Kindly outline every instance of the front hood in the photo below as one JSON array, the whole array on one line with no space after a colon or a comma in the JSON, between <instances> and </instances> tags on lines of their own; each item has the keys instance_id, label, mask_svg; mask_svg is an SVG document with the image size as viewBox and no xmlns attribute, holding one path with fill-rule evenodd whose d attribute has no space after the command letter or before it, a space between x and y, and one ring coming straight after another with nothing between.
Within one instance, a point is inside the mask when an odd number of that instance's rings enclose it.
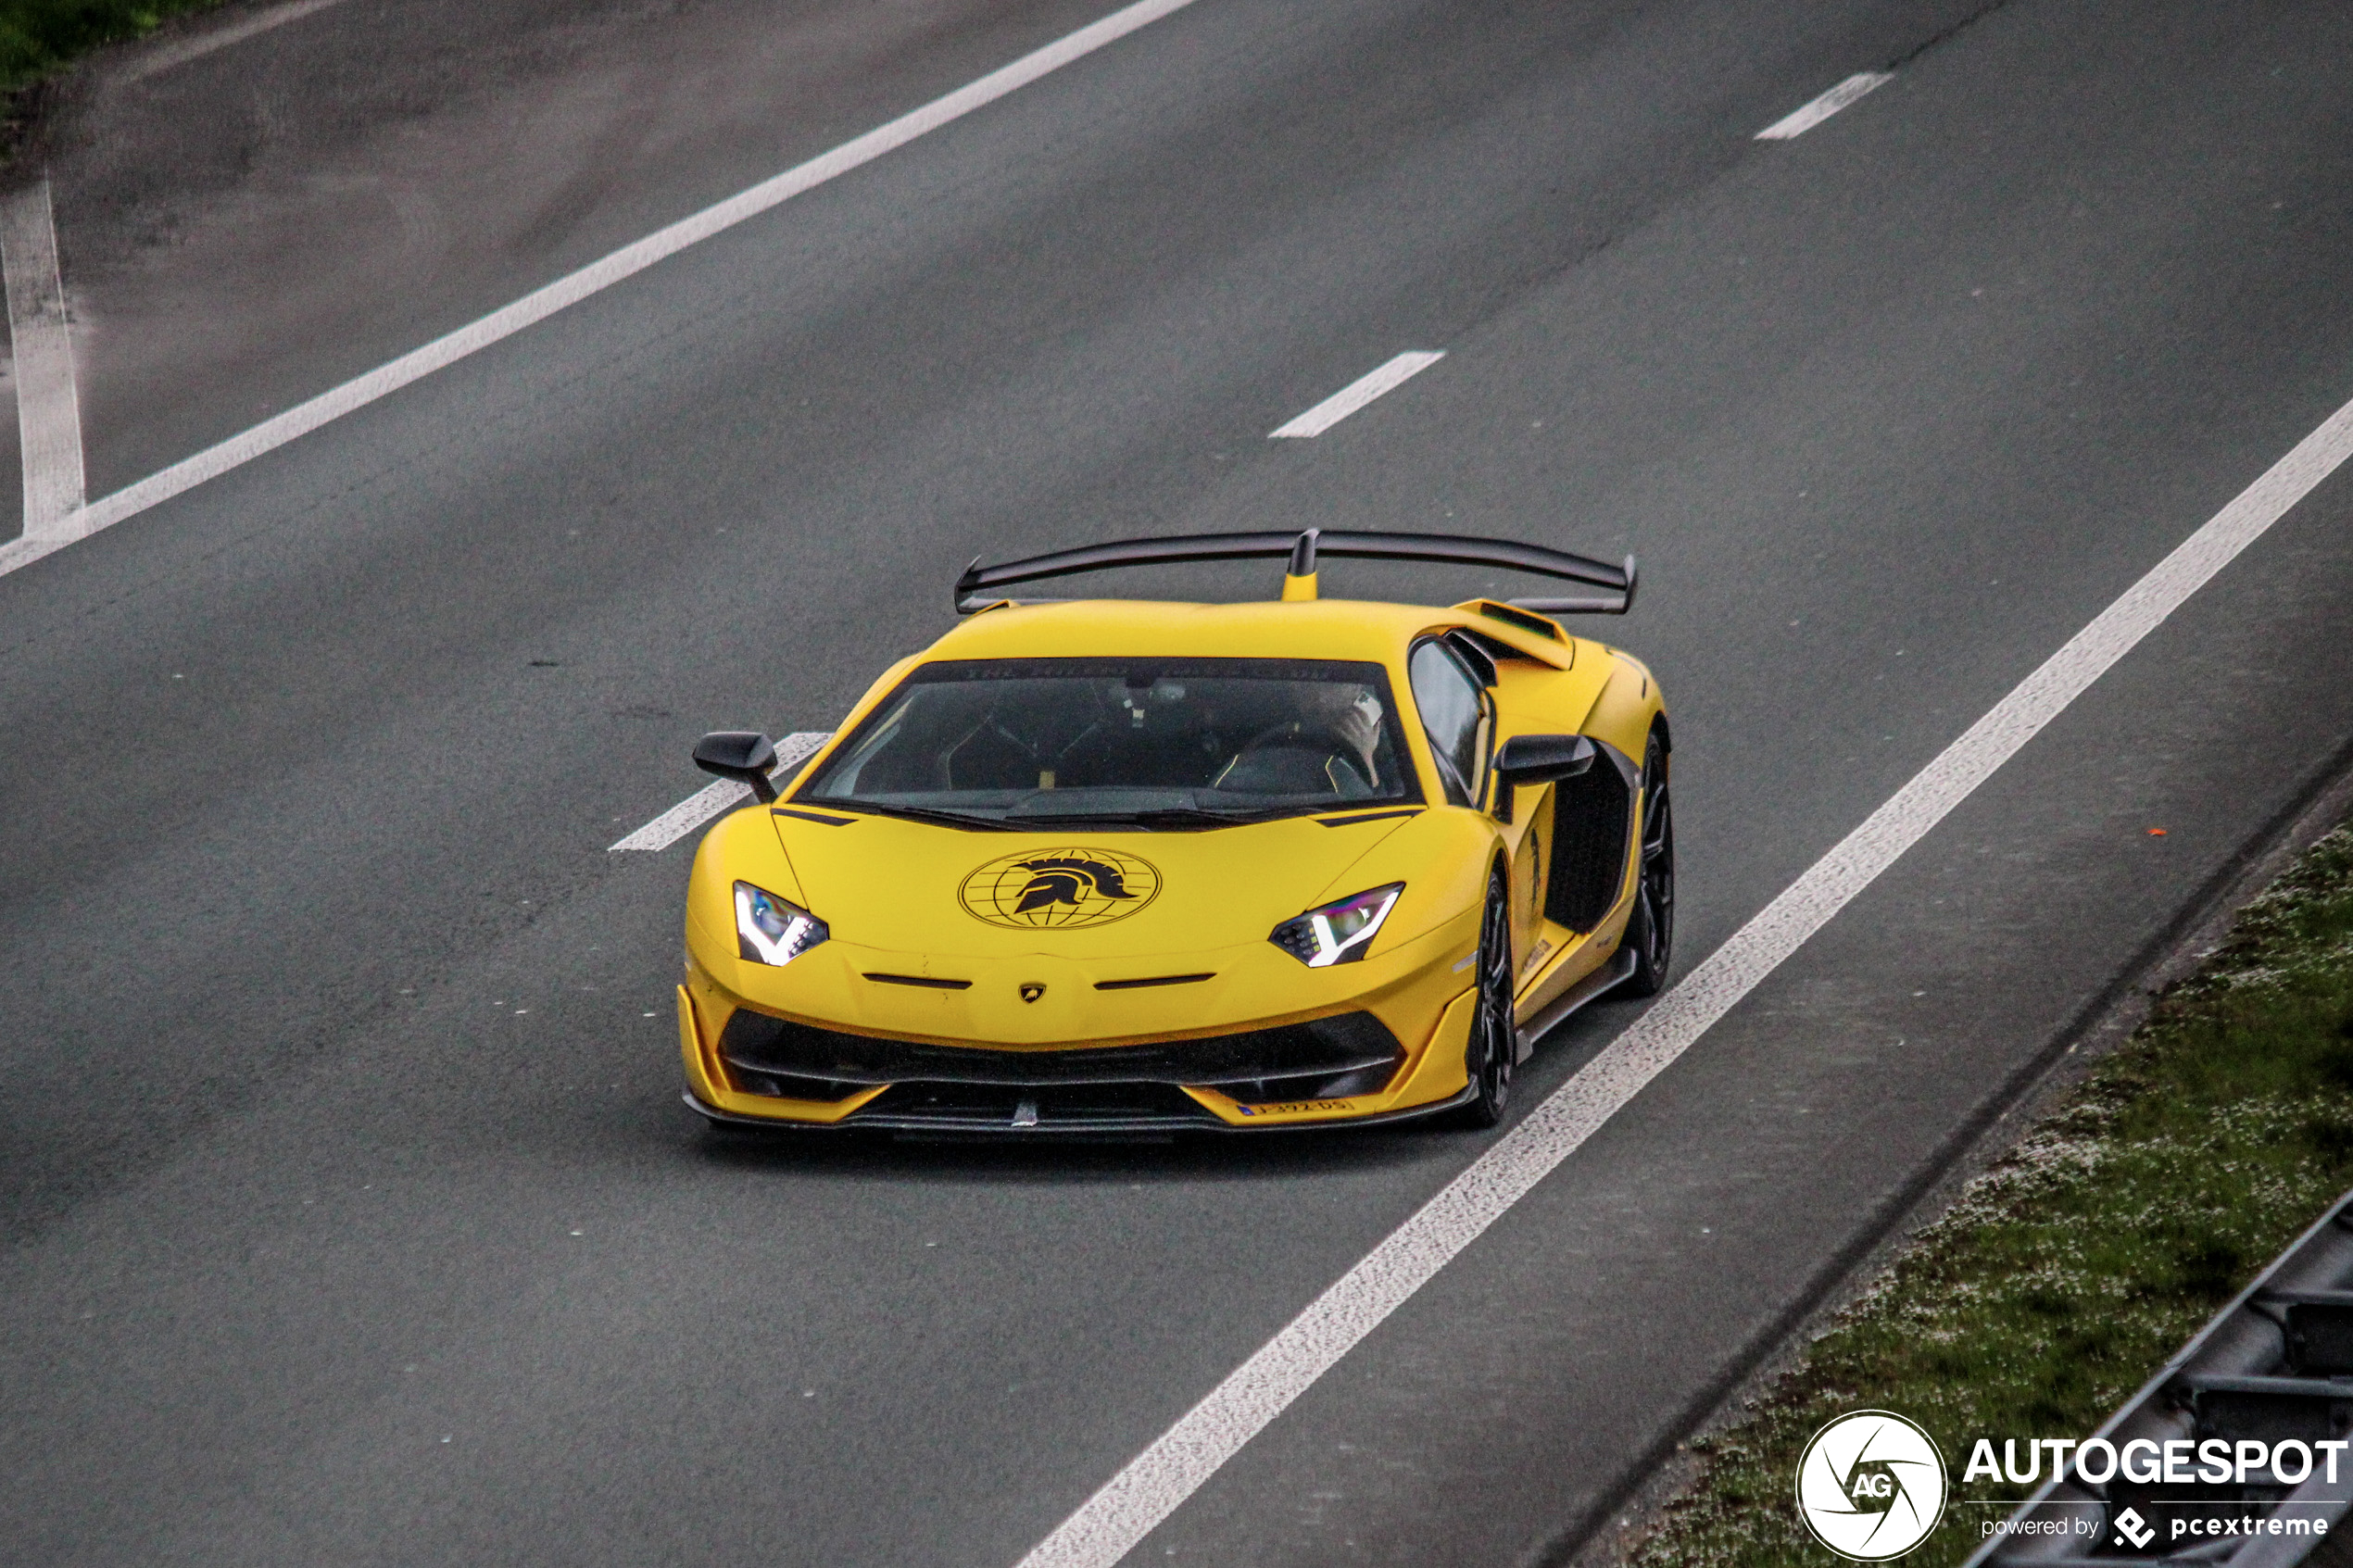
<instances>
[{"instance_id":1,"label":"front hood","mask_svg":"<svg viewBox=\"0 0 2353 1568\"><path fill-rule=\"evenodd\" d=\"M1351 866L1410 819L1401 814L1330 826L1308 817L1198 832L975 833L882 817L862 816L840 827L778 815L772 818L809 907L827 922L835 938L879 950L981 959L1038 955L1113 960L1208 949L1265 939L1277 924L1320 902L1360 890L1337 884Z\"/></svg>"}]
</instances>

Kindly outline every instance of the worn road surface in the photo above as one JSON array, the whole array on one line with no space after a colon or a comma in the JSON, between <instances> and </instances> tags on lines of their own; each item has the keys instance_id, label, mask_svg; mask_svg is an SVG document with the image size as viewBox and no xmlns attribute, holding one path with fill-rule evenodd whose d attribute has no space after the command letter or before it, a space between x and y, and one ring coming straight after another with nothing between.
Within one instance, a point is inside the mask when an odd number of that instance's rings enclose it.
<instances>
[{"instance_id":1,"label":"worn road surface","mask_svg":"<svg viewBox=\"0 0 2353 1568\"><path fill-rule=\"evenodd\" d=\"M1038 82L228 474L0 580L0 1561L20 1563L1009 1565L1491 1140L1430 1130L1092 1148L719 1142L678 1104L671 1002L686 858L604 847L699 785L686 749L708 728L827 729L884 664L939 633L963 562L1142 532L1325 525L1503 533L1643 562L1641 606L1598 629L1660 672L1677 724L1682 968L1704 956L2192 531L2353 395L2353 11L2317 0L1830 0L1801 7L1714 0L1202 0ZM2353 483L2340 474L2289 513L1186 1502L1130 1561L1275 1565L1556 1562L1593 1537L1668 1447L1762 1355L2353 740ZM1108 6L343 6L67 103L50 152L94 496L132 481L1088 21ZM1314 441L1268 442L1274 427L1405 349L1447 358ZM1465 572L1334 563L1327 591L1448 600L1529 585ZM1525 1071L1523 1105L1563 1081L1636 1014L1619 1001L1559 1030ZM1860 70L1894 80L1793 141L1753 133ZM1264 571L1208 568L1133 585L1204 596L1270 593ZM133 156L182 122L184 169Z\"/></svg>"}]
</instances>

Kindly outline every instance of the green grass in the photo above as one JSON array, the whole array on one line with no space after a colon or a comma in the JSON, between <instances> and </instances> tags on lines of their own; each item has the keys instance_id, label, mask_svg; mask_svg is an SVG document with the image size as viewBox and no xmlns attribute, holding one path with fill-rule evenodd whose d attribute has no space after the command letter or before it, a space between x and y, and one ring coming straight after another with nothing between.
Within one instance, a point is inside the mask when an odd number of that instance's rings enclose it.
<instances>
[{"instance_id":1,"label":"green grass","mask_svg":"<svg viewBox=\"0 0 2353 1568\"><path fill-rule=\"evenodd\" d=\"M28 84L88 50L110 43L140 37L172 16L218 5L222 0L0 0L0 90L13 90Z\"/></svg>"},{"instance_id":2,"label":"green grass","mask_svg":"<svg viewBox=\"0 0 2353 1568\"><path fill-rule=\"evenodd\" d=\"M2016 1149L1992 1168L1809 1348L1803 1360L1724 1433L1692 1445L1705 1456L1695 1485L1674 1501L1633 1559L1639 1568L1819 1568L1837 1561L1807 1536L1792 1501L1795 1461L1811 1433L1841 1412L1877 1406L1912 1416L1935 1436L1951 1468L1955 1497L2020 1499L2033 1488L1959 1480L1976 1437L2084 1436L2353 1182L2353 829L2340 829L2316 845L2241 913L2224 947L2160 1000L2146 1022ZM2007 1511L1956 1507L1904 1568L1959 1563L1981 1543L1980 1522Z\"/></svg>"}]
</instances>

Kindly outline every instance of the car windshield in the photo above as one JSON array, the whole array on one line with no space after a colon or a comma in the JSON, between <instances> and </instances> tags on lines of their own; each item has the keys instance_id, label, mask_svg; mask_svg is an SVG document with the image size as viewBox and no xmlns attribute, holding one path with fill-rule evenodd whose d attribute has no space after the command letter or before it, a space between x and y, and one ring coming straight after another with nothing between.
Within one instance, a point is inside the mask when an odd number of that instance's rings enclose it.
<instances>
[{"instance_id":1,"label":"car windshield","mask_svg":"<svg viewBox=\"0 0 2353 1568\"><path fill-rule=\"evenodd\" d=\"M944 661L920 666L856 730L793 798L981 828L1019 828L1064 822L1179 829L1419 799L1385 671L1378 664L1331 660L1076 659Z\"/></svg>"}]
</instances>

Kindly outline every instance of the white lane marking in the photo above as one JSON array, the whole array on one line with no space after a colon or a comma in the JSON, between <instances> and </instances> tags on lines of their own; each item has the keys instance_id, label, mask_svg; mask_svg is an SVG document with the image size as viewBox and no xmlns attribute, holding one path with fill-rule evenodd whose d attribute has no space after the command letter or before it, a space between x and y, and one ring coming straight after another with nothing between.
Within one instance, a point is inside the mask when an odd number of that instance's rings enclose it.
<instances>
[{"instance_id":1,"label":"white lane marking","mask_svg":"<svg viewBox=\"0 0 2353 1568\"><path fill-rule=\"evenodd\" d=\"M266 8L218 30L163 44L123 69L113 78L117 85L142 81L258 34L339 4L344 0L286 0L286 4Z\"/></svg>"},{"instance_id":2,"label":"white lane marking","mask_svg":"<svg viewBox=\"0 0 2353 1568\"><path fill-rule=\"evenodd\" d=\"M946 95L569 274L460 329L79 509L65 521L57 537L0 546L0 575L8 572L214 478L491 345L675 254L906 144L1193 3L1189 0L1139 0Z\"/></svg>"},{"instance_id":3,"label":"white lane marking","mask_svg":"<svg viewBox=\"0 0 2353 1568\"><path fill-rule=\"evenodd\" d=\"M1342 1357L1685 1051L1705 1031L2164 619L2353 454L2353 404L2349 402L2111 604L1512 1130L1309 1305L1021 1560L1020 1568L1110 1568Z\"/></svg>"},{"instance_id":4,"label":"white lane marking","mask_svg":"<svg viewBox=\"0 0 2353 1568\"><path fill-rule=\"evenodd\" d=\"M1796 137L1894 79L1893 73L1865 72L1853 75L1783 119L1755 133L1756 140L1785 140Z\"/></svg>"},{"instance_id":5,"label":"white lane marking","mask_svg":"<svg viewBox=\"0 0 2353 1568\"><path fill-rule=\"evenodd\" d=\"M1269 439L1302 439L1315 437L1445 357L1443 351L1408 351L1395 358L1270 433Z\"/></svg>"},{"instance_id":6,"label":"white lane marking","mask_svg":"<svg viewBox=\"0 0 2353 1568\"><path fill-rule=\"evenodd\" d=\"M609 847L609 851L661 851L750 796L749 786L740 781L722 779L711 784ZM771 778L781 782L831 738L831 732L796 732L776 742L778 763L771 771Z\"/></svg>"},{"instance_id":7,"label":"white lane marking","mask_svg":"<svg viewBox=\"0 0 2353 1568\"><path fill-rule=\"evenodd\" d=\"M70 334L59 271L49 182L45 175L0 199L0 271L4 277L13 355L23 484L23 533L29 538L53 537L84 504L83 458Z\"/></svg>"}]
</instances>

